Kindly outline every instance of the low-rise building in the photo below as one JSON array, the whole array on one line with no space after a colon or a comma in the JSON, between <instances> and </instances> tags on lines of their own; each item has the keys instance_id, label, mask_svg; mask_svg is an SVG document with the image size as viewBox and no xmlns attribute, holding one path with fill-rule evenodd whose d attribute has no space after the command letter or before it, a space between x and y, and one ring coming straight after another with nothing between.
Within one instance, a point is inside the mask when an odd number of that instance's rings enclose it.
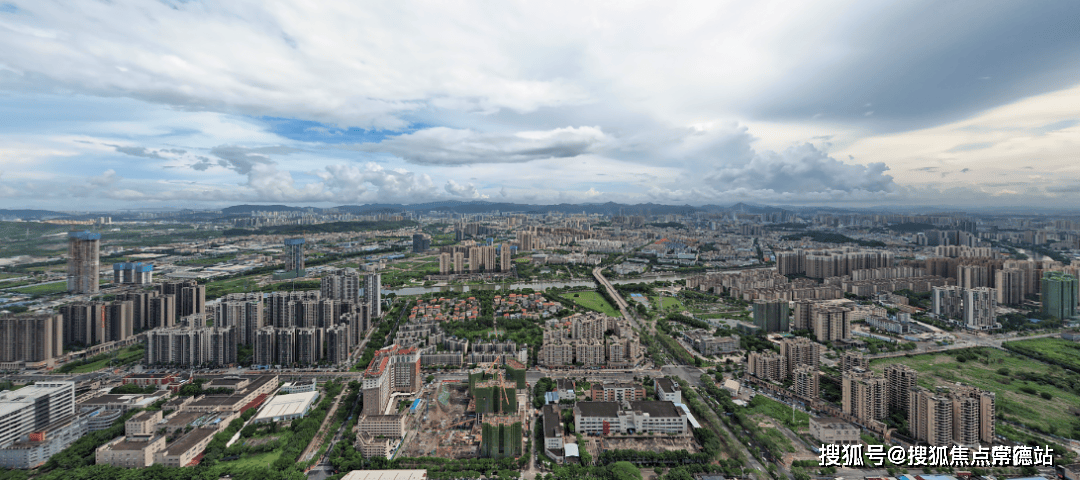
<instances>
[{"instance_id":1,"label":"low-rise building","mask_svg":"<svg viewBox=\"0 0 1080 480\"><path fill-rule=\"evenodd\" d=\"M365 433L358 433L355 445L357 450L366 458L389 458L393 451L394 442L391 438L373 436Z\"/></svg>"},{"instance_id":2,"label":"low-rise building","mask_svg":"<svg viewBox=\"0 0 1080 480\"><path fill-rule=\"evenodd\" d=\"M155 454L154 463L174 467L181 467L190 465L203 451L213 438L217 431L216 429L202 428L195 428L190 432Z\"/></svg>"},{"instance_id":3,"label":"low-rise building","mask_svg":"<svg viewBox=\"0 0 1080 480\"><path fill-rule=\"evenodd\" d=\"M23 435L16 441L0 450L0 467L14 469L32 469L44 464L50 457L68 447L88 432L89 417L82 415L70 415L56 421L39 431L31 432Z\"/></svg>"},{"instance_id":4,"label":"low-rise building","mask_svg":"<svg viewBox=\"0 0 1080 480\"><path fill-rule=\"evenodd\" d=\"M558 406L549 404L543 407L542 414L545 450L552 452L555 456L560 456L564 447L563 430L561 423L561 412Z\"/></svg>"},{"instance_id":5,"label":"low-rise building","mask_svg":"<svg viewBox=\"0 0 1080 480\"><path fill-rule=\"evenodd\" d=\"M354 470L343 476L341 480L427 480L427 470Z\"/></svg>"},{"instance_id":6,"label":"low-rise building","mask_svg":"<svg viewBox=\"0 0 1080 480\"><path fill-rule=\"evenodd\" d=\"M307 415L319 396L319 392L307 392L305 393L289 394L276 396L262 407L257 415L252 421L254 423L262 423L275 422L302 418Z\"/></svg>"},{"instance_id":7,"label":"low-rise building","mask_svg":"<svg viewBox=\"0 0 1080 480\"><path fill-rule=\"evenodd\" d=\"M312 392L316 391L317 387L316 379L313 378L309 381L288 382L282 385L281 390L282 391L288 394L303 393Z\"/></svg>"},{"instance_id":8,"label":"low-rise building","mask_svg":"<svg viewBox=\"0 0 1080 480\"><path fill-rule=\"evenodd\" d=\"M669 378L662 377L654 379L654 384L656 393L659 400L663 401L667 401L675 403L682 403L681 392L680 385Z\"/></svg>"},{"instance_id":9,"label":"low-rise building","mask_svg":"<svg viewBox=\"0 0 1080 480\"><path fill-rule=\"evenodd\" d=\"M641 433L652 432L661 433L684 434L688 432L686 412L671 402L659 401L631 401L626 404L629 408L621 410L619 402L578 402L574 409L576 431L594 435L615 433Z\"/></svg>"},{"instance_id":10,"label":"low-rise building","mask_svg":"<svg viewBox=\"0 0 1080 480\"><path fill-rule=\"evenodd\" d=\"M810 435L824 444L858 444L860 441L860 427L835 417L811 417L809 421Z\"/></svg>"},{"instance_id":11,"label":"low-rise building","mask_svg":"<svg viewBox=\"0 0 1080 480\"><path fill-rule=\"evenodd\" d=\"M365 415L358 421L358 431L364 434L368 434L375 437L402 438L405 432L406 415Z\"/></svg>"},{"instance_id":12,"label":"low-rise building","mask_svg":"<svg viewBox=\"0 0 1080 480\"><path fill-rule=\"evenodd\" d=\"M598 383L593 383L591 389L591 400L595 402L615 402L644 400L646 392L643 386L627 383L604 384Z\"/></svg>"},{"instance_id":13,"label":"low-rise building","mask_svg":"<svg viewBox=\"0 0 1080 480\"><path fill-rule=\"evenodd\" d=\"M156 454L164 449L166 445L166 436L161 435L153 437L130 438L126 436L119 437L98 448L95 454L95 463L102 465L110 465L115 467L132 468L142 468L151 466L154 462Z\"/></svg>"}]
</instances>

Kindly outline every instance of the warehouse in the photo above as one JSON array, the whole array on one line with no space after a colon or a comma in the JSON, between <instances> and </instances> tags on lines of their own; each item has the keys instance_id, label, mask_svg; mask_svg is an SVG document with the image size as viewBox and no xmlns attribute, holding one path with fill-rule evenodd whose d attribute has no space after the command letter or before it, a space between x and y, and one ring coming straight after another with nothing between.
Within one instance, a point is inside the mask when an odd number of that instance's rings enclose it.
<instances>
[{"instance_id":1,"label":"warehouse","mask_svg":"<svg viewBox=\"0 0 1080 480\"><path fill-rule=\"evenodd\" d=\"M307 392L302 393L281 395L276 396L271 400L265 404L258 414L253 420L254 423L264 423L284 421L305 417L318 398L319 392Z\"/></svg>"}]
</instances>

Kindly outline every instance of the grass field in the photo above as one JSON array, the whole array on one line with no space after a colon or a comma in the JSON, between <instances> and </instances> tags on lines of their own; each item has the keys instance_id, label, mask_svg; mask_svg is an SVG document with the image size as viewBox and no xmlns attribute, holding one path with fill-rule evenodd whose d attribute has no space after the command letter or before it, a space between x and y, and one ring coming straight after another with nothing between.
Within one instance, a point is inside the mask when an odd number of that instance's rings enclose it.
<instances>
[{"instance_id":1,"label":"grass field","mask_svg":"<svg viewBox=\"0 0 1080 480\"><path fill-rule=\"evenodd\" d=\"M133 349L132 347L128 347L118 353L112 364L118 366L137 362L144 358L146 352L141 348ZM104 358L75 368L69 372L75 374L93 372L107 366L113 358L111 356Z\"/></svg>"},{"instance_id":2,"label":"grass field","mask_svg":"<svg viewBox=\"0 0 1080 480\"><path fill-rule=\"evenodd\" d=\"M594 291L585 291L581 292L567 292L560 296L586 308L601 312L610 316L618 317L622 315L598 293Z\"/></svg>"},{"instance_id":3,"label":"grass field","mask_svg":"<svg viewBox=\"0 0 1080 480\"><path fill-rule=\"evenodd\" d=\"M1057 338L1040 338L1011 342L1007 342L1007 347L1014 348L1023 353L1049 363L1056 364L1074 371L1080 373L1080 343Z\"/></svg>"},{"instance_id":4,"label":"grass field","mask_svg":"<svg viewBox=\"0 0 1080 480\"><path fill-rule=\"evenodd\" d=\"M59 281L50 283L33 285L10 289L11 292L32 295L45 295L64 292L67 290L67 285L66 281Z\"/></svg>"},{"instance_id":5,"label":"grass field","mask_svg":"<svg viewBox=\"0 0 1080 480\"><path fill-rule=\"evenodd\" d=\"M955 354L930 354L874 360L871 365L872 369L882 373L886 364L897 363L908 365L920 372L919 385L927 387L960 382L994 392L996 396L996 411L1006 419L1031 426L1037 426L1046 431L1069 435L1076 420L1067 410L1080 404L1080 396L1051 384L1040 384L1037 380L1052 377L1064 378L1077 376L1057 367L1008 352L987 348L977 350L979 360L958 362ZM1051 398L1043 398L1042 393L1048 394ZM1024 393L1023 388L1036 393Z\"/></svg>"},{"instance_id":6,"label":"grass field","mask_svg":"<svg viewBox=\"0 0 1080 480\"><path fill-rule=\"evenodd\" d=\"M228 467L230 470L235 469L241 469L255 467L266 467L273 464L282 454L282 449L279 448L269 452L244 457L233 461L221 462L221 467Z\"/></svg>"},{"instance_id":7,"label":"grass field","mask_svg":"<svg viewBox=\"0 0 1080 480\"><path fill-rule=\"evenodd\" d=\"M794 422L792 419L792 408L763 395L755 395L747 408L749 413L754 414L762 414L770 417L780 422L792 430L797 430L800 428L809 428L809 415L799 410L794 410Z\"/></svg>"},{"instance_id":8,"label":"grass field","mask_svg":"<svg viewBox=\"0 0 1080 480\"><path fill-rule=\"evenodd\" d=\"M675 297L670 297L664 296L659 298L662 311L670 309L677 312L681 312L686 309L685 305L679 299ZM654 304L658 304L654 296L654 298Z\"/></svg>"}]
</instances>

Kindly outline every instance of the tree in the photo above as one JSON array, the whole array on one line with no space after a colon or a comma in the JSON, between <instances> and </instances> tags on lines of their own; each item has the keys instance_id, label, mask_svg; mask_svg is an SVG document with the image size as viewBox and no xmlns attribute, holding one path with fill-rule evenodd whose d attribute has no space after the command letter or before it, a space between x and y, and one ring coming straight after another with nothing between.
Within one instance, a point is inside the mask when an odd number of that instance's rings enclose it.
<instances>
[{"instance_id":1,"label":"tree","mask_svg":"<svg viewBox=\"0 0 1080 480\"><path fill-rule=\"evenodd\" d=\"M642 480L642 475L640 469L631 463L626 461L620 461L612 464L608 467L612 480Z\"/></svg>"}]
</instances>

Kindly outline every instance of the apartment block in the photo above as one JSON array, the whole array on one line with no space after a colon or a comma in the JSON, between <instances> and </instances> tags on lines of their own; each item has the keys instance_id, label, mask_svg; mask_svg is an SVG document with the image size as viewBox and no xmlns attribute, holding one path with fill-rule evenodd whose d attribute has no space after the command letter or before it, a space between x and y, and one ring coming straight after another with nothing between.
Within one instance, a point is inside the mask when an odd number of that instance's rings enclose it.
<instances>
[{"instance_id":1,"label":"apartment block","mask_svg":"<svg viewBox=\"0 0 1080 480\"><path fill-rule=\"evenodd\" d=\"M612 402L636 401L645 399L646 392L643 386L627 383L604 384L600 383L593 383L591 389L591 401L595 401Z\"/></svg>"},{"instance_id":2,"label":"apartment block","mask_svg":"<svg viewBox=\"0 0 1080 480\"><path fill-rule=\"evenodd\" d=\"M7 364L3 369L17 369L27 365L44 366L52 364L54 358L60 356L63 351L63 321L61 315L39 314L23 314L19 315L0 315L0 364Z\"/></svg>"},{"instance_id":3,"label":"apartment block","mask_svg":"<svg viewBox=\"0 0 1080 480\"><path fill-rule=\"evenodd\" d=\"M818 369L820 362L821 349L822 345L804 337L795 337L793 338L786 338L781 341L780 348L780 354L783 359L783 370L782 375L786 378L790 378L797 366L808 365L814 369Z\"/></svg>"},{"instance_id":4,"label":"apartment block","mask_svg":"<svg viewBox=\"0 0 1080 480\"><path fill-rule=\"evenodd\" d=\"M839 366L842 373L852 370L854 368L860 368L865 370L869 369L869 360L862 352L854 351L846 351L840 356Z\"/></svg>"},{"instance_id":5,"label":"apartment block","mask_svg":"<svg viewBox=\"0 0 1080 480\"><path fill-rule=\"evenodd\" d=\"M911 391L917 387L918 372L912 368L901 364L890 364L885 367L884 374L888 387L888 408L890 412L898 412L905 413L909 411L911 403Z\"/></svg>"},{"instance_id":6,"label":"apartment block","mask_svg":"<svg viewBox=\"0 0 1080 480\"><path fill-rule=\"evenodd\" d=\"M798 365L793 371L793 382L792 387L795 393L800 396L805 398L816 399L819 397L820 388L819 371L817 367L809 365Z\"/></svg>"},{"instance_id":7,"label":"apartment block","mask_svg":"<svg viewBox=\"0 0 1080 480\"><path fill-rule=\"evenodd\" d=\"M748 372L752 375L756 376L764 380L771 380L779 382L784 380L783 372L784 360L780 354L770 351L764 352L751 352L748 356Z\"/></svg>"},{"instance_id":8,"label":"apartment block","mask_svg":"<svg viewBox=\"0 0 1080 480\"><path fill-rule=\"evenodd\" d=\"M866 370L856 368L842 375L842 411L864 421L881 420L887 416L887 397L888 393L886 379Z\"/></svg>"}]
</instances>

